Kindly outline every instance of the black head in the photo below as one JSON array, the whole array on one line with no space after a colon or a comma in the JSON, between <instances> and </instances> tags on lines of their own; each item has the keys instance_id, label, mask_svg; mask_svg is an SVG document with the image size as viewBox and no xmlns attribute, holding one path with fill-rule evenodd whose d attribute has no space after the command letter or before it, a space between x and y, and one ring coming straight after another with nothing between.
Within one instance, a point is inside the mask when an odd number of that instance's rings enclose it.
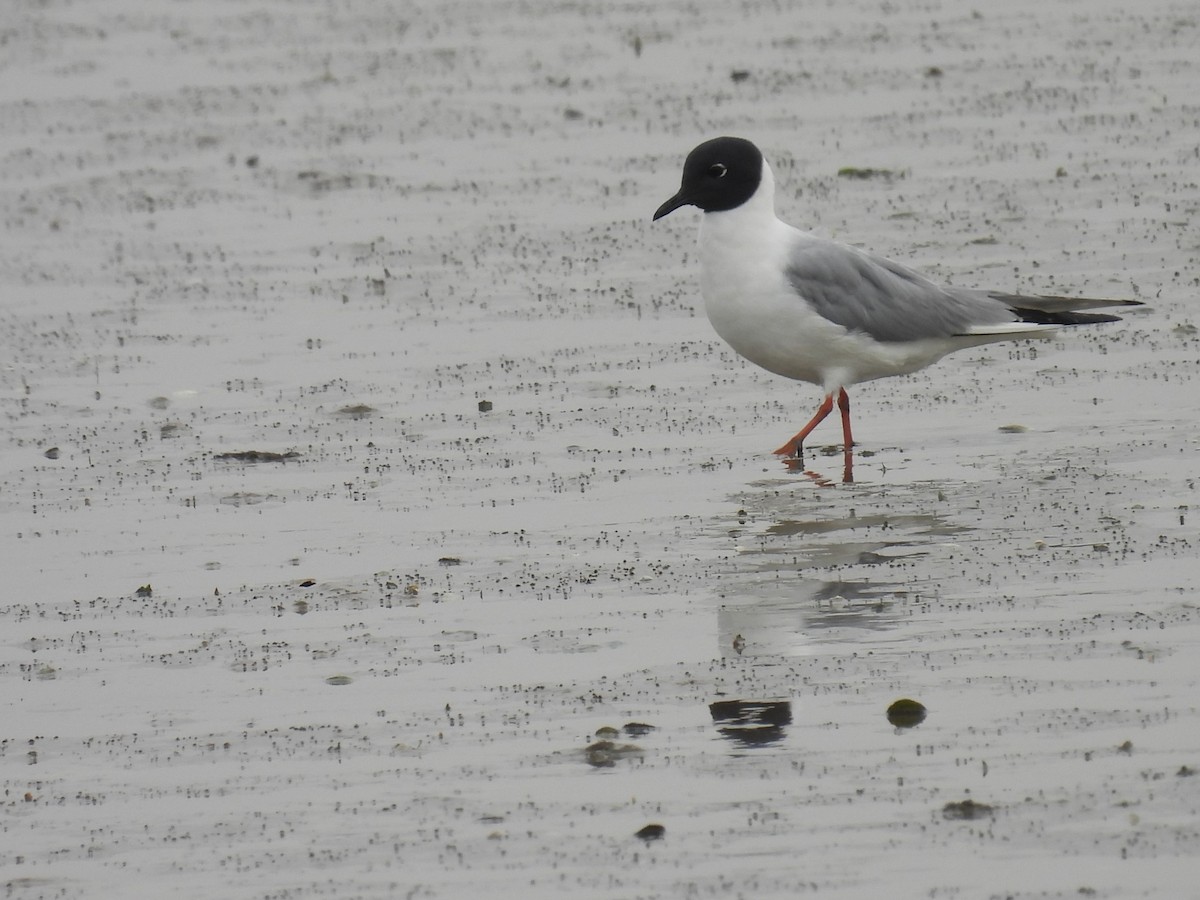
<instances>
[{"instance_id":1,"label":"black head","mask_svg":"<svg viewBox=\"0 0 1200 900\"><path fill-rule=\"evenodd\" d=\"M745 139L733 137L719 137L700 144L688 156L684 165L681 189L660 207L652 218L656 220L685 205L693 205L706 212L726 211L740 206L752 197L761 182L763 163L762 154L754 144Z\"/></svg>"}]
</instances>

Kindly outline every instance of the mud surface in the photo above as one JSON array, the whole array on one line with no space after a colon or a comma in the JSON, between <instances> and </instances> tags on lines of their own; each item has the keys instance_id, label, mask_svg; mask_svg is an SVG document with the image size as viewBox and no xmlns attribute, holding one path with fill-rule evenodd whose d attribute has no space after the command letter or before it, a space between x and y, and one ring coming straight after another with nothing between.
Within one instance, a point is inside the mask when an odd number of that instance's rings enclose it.
<instances>
[{"instance_id":1,"label":"mud surface","mask_svg":"<svg viewBox=\"0 0 1200 900\"><path fill-rule=\"evenodd\" d=\"M725 3L86 3L19 2L0 27L0 397L0 531L7 582L0 604L0 882L7 898L847 897L1179 898L1194 890L1200 785L1197 499L1200 337L1196 324L1200 18L1189 3ZM884 253L956 284L1145 300L1123 323L960 353L921 373L855 388L856 484L841 485L837 424L819 428L807 472L790 472L768 453L810 416L819 393L741 364L709 329L698 299L694 212L650 224L693 144L719 133L752 137L773 160L788 221ZM920 725L895 727L886 712L901 697L925 704Z\"/></svg>"}]
</instances>

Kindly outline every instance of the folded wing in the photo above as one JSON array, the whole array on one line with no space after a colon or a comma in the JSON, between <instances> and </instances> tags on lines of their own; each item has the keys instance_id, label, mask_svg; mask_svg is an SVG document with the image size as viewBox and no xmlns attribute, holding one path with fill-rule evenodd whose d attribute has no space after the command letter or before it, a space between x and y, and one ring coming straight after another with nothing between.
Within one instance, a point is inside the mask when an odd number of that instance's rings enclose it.
<instances>
[{"instance_id":1,"label":"folded wing","mask_svg":"<svg viewBox=\"0 0 1200 900\"><path fill-rule=\"evenodd\" d=\"M794 292L821 316L852 331L861 332L881 342L903 342L963 335L1036 333L1046 327L1118 320L1114 315L1077 312L1081 309L1142 305L1135 301L1033 296L942 286L895 262L845 245L804 236L791 251L785 273Z\"/></svg>"}]
</instances>

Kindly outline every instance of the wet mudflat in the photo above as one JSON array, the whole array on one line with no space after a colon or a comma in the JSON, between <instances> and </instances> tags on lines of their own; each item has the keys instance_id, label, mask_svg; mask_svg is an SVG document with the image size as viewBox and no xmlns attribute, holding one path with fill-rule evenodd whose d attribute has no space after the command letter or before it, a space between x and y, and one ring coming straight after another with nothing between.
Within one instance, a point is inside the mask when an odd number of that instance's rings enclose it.
<instances>
[{"instance_id":1,"label":"wet mudflat","mask_svg":"<svg viewBox=\"0 0 1200 900\"><path fill-rule=\"evenodd\" d=\"M1200 804L1197 517L1200 248L1196 85L1200 19L1186 3L1019 4L977 11L957 4L342 4L175 5L25 3L5 26L3 67L0 517L7 585L0 603L0 883L10 897L795 897L1182 897L1192 890ZM819 394L741 364L708 328L697 293L693 213L650 224L695 142L723 132L754 138L773 160L787 220L894 257L956 284L1146 300L1124 323L961 353L918 375L855 388L856 483L843 486L836 423L817 430L806 472L791 472L768 453L810 416ZM919 725L897 727L886 712L901 697L926 706Z\"/></svg>"}]
</instances>

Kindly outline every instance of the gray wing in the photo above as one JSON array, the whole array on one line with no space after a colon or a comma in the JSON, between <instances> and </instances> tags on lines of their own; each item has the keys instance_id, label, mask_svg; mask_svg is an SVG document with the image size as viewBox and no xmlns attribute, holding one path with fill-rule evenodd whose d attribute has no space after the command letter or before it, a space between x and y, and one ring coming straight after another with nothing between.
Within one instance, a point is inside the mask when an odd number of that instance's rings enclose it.
<instances>
[{"instance_id":1,"label":"gray wing","mask_svg":"<svg viewBox=\"0 0 1200 900\"><path fill-rule=\"evenodd\" d=\"M981 291L962 290L940 286L898 263L838 243L820 240L806 240L794 246L786 273L794 292L823 317L853 331L862 332L881 342L900 342L965 334L973 326L1006 323L1018 318L1006 303Z\"/></svg>"}]
</instances>

